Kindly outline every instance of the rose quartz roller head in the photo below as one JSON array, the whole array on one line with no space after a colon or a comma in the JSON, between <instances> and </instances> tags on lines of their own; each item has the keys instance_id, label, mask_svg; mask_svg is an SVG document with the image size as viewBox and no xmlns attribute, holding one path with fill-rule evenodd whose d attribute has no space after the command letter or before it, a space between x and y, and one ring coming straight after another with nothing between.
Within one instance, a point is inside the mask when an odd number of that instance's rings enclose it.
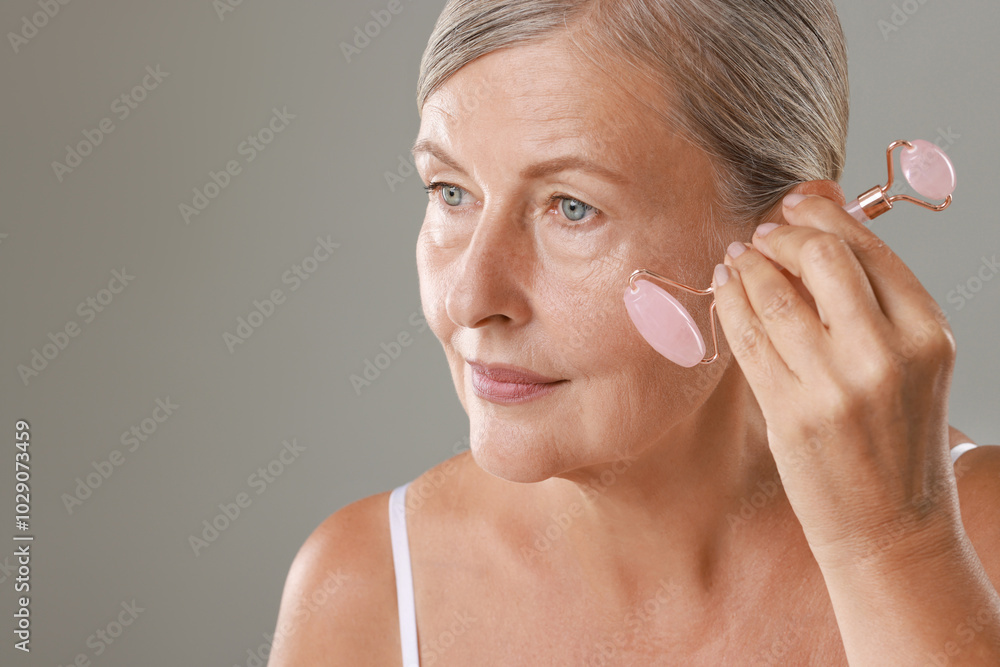
<instances>
[{"instance_id":1,"label":"rose quartz roller head","mask_svg":"<svg viewBox=\"0 0 1000 667\"><path fill-rule=\"evenodd\" d=\"M710 363L718 357L718 350L715 321L715 300L711 303L710 314L715 355L705 360L706 345L697 325L687 309L672 295L647 280L637 280L638 277L646 275L695 294L704 295L713 293L713 288L698 290L676 282L647 270L641 269L632 273L624 297L626 309L638 331L655 350L668 359L684 367L692 367L701 363Z\"/></svg>"},{"instance_id":2,"label":"rose quartz roller head","mask_svg":"<svg viewBox=\"0 0 1000 667\"><path fill-rule=\"evenodd\" d=\"M706 346L698 326L686 308L673 296L644 277L648 277L697 295L713 294L713 287L701 290L687 286L645 269L638 269L631 274L624 295L626 309L637 330L650 345L664 357L684 367L691 367L712 362L719 357L714 298L709 312L715 353L705 360ZM875 186L844 207L859 222L866 223L892 208L892 203L899 200L908 201L938 212L950 205L956 184L954 168L945 153L932 143L922 140L893 142L887 149L888 183L884 186ZM946 199L942 204L935 205L904 195L886 196L893 182L892 150L900 146L905 146L900 159L903 174L916 192L931 199Z\"/></svg>"},{"instance_id":3,"label":"rose quartz roller head","mask_svg":"<svg viewBox=\"0 0 1000 667\"><path fill-rule=\"evenodd\" d=\"M867 223L892 208L892 203L901 199L935 211L941 211L950 205L956 184L954 167L944 151L934 144L923 140L892 142L887 150L888 181L886 185L873 187L845 206L845 210L861 223ZM907 181L918 194L936 200L945 199L941 204L935 205L904 195L887 196L887 192L894 182L892 151L899 146L905 146L900 156L900 166Z\"/></svg>"}]
</instances>

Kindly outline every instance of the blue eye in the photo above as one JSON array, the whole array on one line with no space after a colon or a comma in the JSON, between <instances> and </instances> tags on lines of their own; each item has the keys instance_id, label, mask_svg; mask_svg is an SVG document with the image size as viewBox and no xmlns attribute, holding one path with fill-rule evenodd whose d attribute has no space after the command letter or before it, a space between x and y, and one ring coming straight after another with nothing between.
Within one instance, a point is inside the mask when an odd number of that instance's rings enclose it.
<instances>
[{"instance_id":1,"label":"blue eye","mask_svg":"<svg viewBox=\"0 0 1000 667\"><path fill-rule=\"evenodd\" d=\"M560 208L561 212L570 220L575 222L584 218L591 207L576 199L565 198L561 198Z\"/></svg>"},{"instance_id":2,"label":"blue eye","mask_svg":"<svg viewBox=\"0 0 1000 667\"><path fill-rule=\"evenodd\" d=\"M596 208L577 199L554 193L549 199L549 207L559 202L559 211L570 222L581 222L591 213L598 212ZM423 187L429 195L441 190L441 198L449 207L456 207L462 204L463 195L467 194L465 190L455 185L449 183L434 181Z\"/></svg>"},{"instance_id":3,"label":"blue eye","mask_svg":"<svg viewBox=\"0 0 1000 667\"><path fill-rule=\"evenodd\" d=\"M581 225L569 225L573 227L581 226L585 223L588 216L592 217L600 212L596 208L577 199L559 194L553 194L549 200L549 206L559 203L559 211L568 221L576 223L581 223Z\"/></svg>"},{"instance_id":4,"label":"blue eye","mask_svg":"<svg viewBox=\"0 0 1000 667\"><path fill-rule=\"evenodd\" d=\"M425 191L430 194L438 190L442 190L442 199L450 206L457 206L461 203L463 190L456 186L441 182L433 182L424 187Z\"/></svg>"},{"instance_id":5,"label":"blue eye","mask_svg":"<svg viewBox=\"0 0 1000 667\"><path fill-rule=\"evenodd\" d=\"M452 206L456 206L461 203L461 189L455 186L447 186L442 189L442 196L446 203Z\"/></svg>"}]
</instances>

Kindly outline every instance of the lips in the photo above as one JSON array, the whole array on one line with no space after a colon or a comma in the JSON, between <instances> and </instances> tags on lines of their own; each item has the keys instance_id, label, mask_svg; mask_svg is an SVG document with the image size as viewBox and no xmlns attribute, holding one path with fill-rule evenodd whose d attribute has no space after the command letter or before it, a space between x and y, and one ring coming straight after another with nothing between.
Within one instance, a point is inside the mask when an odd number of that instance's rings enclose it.
<instances>
[{"instance_id":1,"label":"lips","mask_svg":"<svg viewBox=\"0 0 1000 667\"><path fill-rule=\"evenodd\" d=\"M495 403L504 404L524 403L554 392L567 381L543 376L522 367L503 364L487 364L466 360L472 370L471 384L477 396Z\"/></svg>"},{"instance_id":2,"label":"lips","mask_svg":"<svg viewBox=\"0 0 1000 667\"><path fill-rule=\"evenodd\" d=\"M559 379L547 377L518 366L503 364L486 364L482 362L466 359L467 363L477 372L496 382L516 384L535 385L559 382Z\"/></svg>"}]
</instances>

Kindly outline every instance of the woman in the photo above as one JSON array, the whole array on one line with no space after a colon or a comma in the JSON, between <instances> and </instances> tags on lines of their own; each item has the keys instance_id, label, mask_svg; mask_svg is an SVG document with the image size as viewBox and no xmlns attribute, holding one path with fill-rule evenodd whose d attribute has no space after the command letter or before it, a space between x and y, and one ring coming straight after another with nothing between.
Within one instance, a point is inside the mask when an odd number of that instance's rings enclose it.
<instances>
[{"instance_id":1,"label":"woman","mask_svg":"<svg viewBox=\"0 0 1000 667\"><path fill-rule=\"evenodd\" d=\"M991 517L1000 495L1000 451L992 447L948 449L969 439L947 425L947 403L956 345L941 310L894 253L841 209L848 98L845 46L833 3L825 0L449 1L422 61L418 97L422 123L413 153L430 198L416 249L424 314L445 351L460 401L470 417L470 448L391 493L382 493L353 503L330 516L303 545L287 578L270 665L623 665L686 664L889 665L1000 664L1000 536ZM720 328L720 358L686 369L663 358L642 339L626 315L621 296L634 269L643 267L693 286L714 285ZM708 301L676 293L704 331L710 331Z\"/></svg>"}]
</instances>

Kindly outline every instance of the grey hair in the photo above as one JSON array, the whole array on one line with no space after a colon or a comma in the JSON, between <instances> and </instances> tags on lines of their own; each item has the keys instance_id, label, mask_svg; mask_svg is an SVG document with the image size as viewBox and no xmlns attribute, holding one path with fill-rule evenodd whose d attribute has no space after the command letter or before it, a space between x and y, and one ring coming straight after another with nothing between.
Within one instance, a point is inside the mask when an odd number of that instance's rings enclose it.
<instances>
[{"instance_id":1,"label":"grey hair","mask_svg":"<svg viewBox=\"0 0 1000 667\"><path fill-rule=\"evenodd\" d=\"M833 0L449 0L439 17L422 58L417 89L417 107L421 112L427 98L462 66L494 50L549 36L558 28L581 27L589 36L578 45L599 68L626 62L660 90L666 105L659 111L664 120L708 153L716 170L719 212L737 225L757 223L796 183L821 179L839 181L845 160L849 105L846 43Z\"/></svg>"}]
</instances>

